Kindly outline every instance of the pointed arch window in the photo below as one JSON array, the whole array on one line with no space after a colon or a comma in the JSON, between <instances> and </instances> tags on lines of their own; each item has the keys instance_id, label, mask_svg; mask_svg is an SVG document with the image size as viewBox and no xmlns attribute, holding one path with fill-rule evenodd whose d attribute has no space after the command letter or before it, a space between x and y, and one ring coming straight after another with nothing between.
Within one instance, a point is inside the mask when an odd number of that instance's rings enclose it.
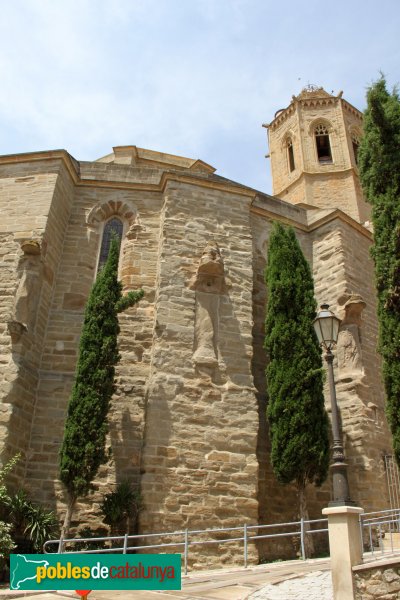
<instances>
[{"instance_id":1,"label":"pointed arch window","mask_svg":"<svg viewBox=\"0 0 400 600\"><path fill-rule=\"evenodd\" d=\"M293 172L295 169L295 164L294 153L293 142L291 138L290 137L286 139L287 156L289 172Z\"/></svg>"},{"instance_id":2,"label":"pointed arch window","mask_svg":"<svg viewBox=\"0 0 400 600\"><path fill-rule=\"evenodd\" d=\"M123 232L123 223L118 217L114 217L105 223L103 233L100 251L98 266L97 272L102 268L107 260L113 235L115 235L119 240L120 244L121 244Z\"/></svg>"},{"instance_id":3,"label":"pointed arch window","mask_svg":"<svg viewBox=\"0 0 400 600\"><path fill-rule=\"evenodd\" d=\"M326 124L321 123L315 126L314 131L318 161L319 163L324 164L333 162L332 158L332 154L330 141L329 130Z\"/></svg>"}]
</instances>

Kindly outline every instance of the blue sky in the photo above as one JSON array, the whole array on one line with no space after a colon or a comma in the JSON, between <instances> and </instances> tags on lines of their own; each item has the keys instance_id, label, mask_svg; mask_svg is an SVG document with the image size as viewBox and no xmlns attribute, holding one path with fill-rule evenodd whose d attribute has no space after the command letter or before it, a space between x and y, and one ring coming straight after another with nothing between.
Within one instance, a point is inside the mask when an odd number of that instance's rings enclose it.
<instances>
[{"instance_id":1,"label":"blue sky","mask_svg":"<svg viewBox=\"0 0 400 600\"><path fill-rule=\"evenodd\" d=\"M93 160L112 151L113 146L129 144L204 160L217 168L217 173L266 192L271 191L265 129L260 124L271 121L276 110L288 105L292 96L308 83L320 85L330 92L344 90L344 97L360 109L365 109L365 88L384 71L390 87L400 82L400 0L269 1L261 0L4 0L1 7L0 36L0 154L64 148L79 160Z\"/></svg>"}]
</instances>

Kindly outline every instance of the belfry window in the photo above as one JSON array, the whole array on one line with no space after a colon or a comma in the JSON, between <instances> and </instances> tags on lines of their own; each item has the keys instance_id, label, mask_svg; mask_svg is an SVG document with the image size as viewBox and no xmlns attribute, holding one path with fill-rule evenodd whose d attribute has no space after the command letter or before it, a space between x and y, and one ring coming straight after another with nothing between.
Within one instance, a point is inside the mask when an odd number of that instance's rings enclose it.
<instances>
[{"instance_id":1,"label":"belfry window","mask_svg":"<svg viewBox=\"0 0 400 600\"><path fill-rule=\"evenodd\" d=\"M113 235L117 237L121 243L123 231L123 224L121 220L116 217L112 218L106 222L104 227L99 258L98 267L98 271L102 268L107 260Z\"/></svg>"},{"instance_id":2,"label":"belfry window","mask_svg":"<svg viewBox=\"0 0 400 600\"><path fill-rule=\"evenodd\" d=\"M295 165L294 154L293 143L291 139L292 138L288 138L286 144L287 148L288 162L289 172L291 172L295 170Z\"/></svg>"},{"instance_id":3,"label":"belfry window","mask_svg":"<svg viewBox=\"0 0 400 600\"><path fill-rule=\"evenodd\" d=\"M330 141L329 130L325 124L318 124L314 129L316 145L317 155L319 163L332 163L332 155Z\"/></svg>"}]
</instances>

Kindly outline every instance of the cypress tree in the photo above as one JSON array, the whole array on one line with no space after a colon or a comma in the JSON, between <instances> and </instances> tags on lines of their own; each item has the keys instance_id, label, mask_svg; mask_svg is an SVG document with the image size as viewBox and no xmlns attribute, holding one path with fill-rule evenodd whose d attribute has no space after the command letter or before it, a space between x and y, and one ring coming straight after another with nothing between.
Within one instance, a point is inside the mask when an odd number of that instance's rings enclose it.
<instances>
[{"instance_id":1,"label":"cypress tree","mask_svg":"<svg viewBox=\"0 0 400 600\"><path fill-rule=\"evenodd\" d=\"M92 482L98 471L99 467L107 462L109 455L106 449L106 437L108 429L107 417L111 398L115 388L114 380L115 366L119 359L117 340L119 329L117 313L139 301L143 294L142 290L122 296L122 285L118 280L119 242L115 237L111 244L108 258L103 268L99 273L93 286L86 305L75 380L68 407L63 441L60 453L60 478L66 489L68 498L67 509L62 535L67 535L74 507L78 497L87 495L92 488Z\"/></svg>"},{"instance_id":2,"label":"cypress tree","mask_svg":"<svg viewBox=\"0 0 400 600\"><path fill-rule=\"evenodd\" d=\"M387 399L386 410L393 436L393 444L396 461L400 466L400 100L396 89L391 93L387 92L386 82L383 76L367 91L367 107L364 117L364 134L358 154L360 177L366 199L372 206L372 218L374 230L374 242L372 251L375 267L375 281L378 299L379 340L378 347L383 359L383 377Z\"/></svg>"},{"instance_id":3,"label":"cypress tree","mask_svg":"<svg viewBox=\"0 0 400 600\"><path fill-rule=\"evenodd\" d=\"M313 326L313 320L316 315L316 305L312 275L309 265L303 254L292 228L285 228L280 224L275 224L270 239L266 273L266 284L268 292L265 345L269 359L267 370L267 390L269 399L267 413L270 429L272 467L278 481L284 484L294 483L298 489L300 518L308 518L305 494L306 484L321 485L327 477L329 465L329 424L324 404L322 360L319 346ZM310 536L305 536L308 541L308 554L313 550Z\"/></svg>"}]
</instances>

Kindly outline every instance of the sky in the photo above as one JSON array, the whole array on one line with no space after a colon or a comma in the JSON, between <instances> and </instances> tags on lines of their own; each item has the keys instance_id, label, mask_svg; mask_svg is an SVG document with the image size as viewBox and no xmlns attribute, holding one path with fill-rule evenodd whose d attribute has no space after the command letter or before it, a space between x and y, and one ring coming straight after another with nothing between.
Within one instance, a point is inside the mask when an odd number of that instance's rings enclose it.
<instances>
[{"instance_id":1,"label":"sky","mask_svg":"<svg viewBox=\"0 0 400 600\"><path fill-rule=\"evenodd\" d=\"M390 89L400 81L400 0L285 0L125 0L2 0L0 21L0 155L63 148L79 160L94 160L111 152L113 146L132 145L202 160L214 166L218 174L271 194L266 130L261 124L270 122L278 109L288 106L292 96L309 84L321 86L330 92L344 91L344 98L361 110L365 108L365 89L384 72Z\"/></svg>"}]
</instances>

